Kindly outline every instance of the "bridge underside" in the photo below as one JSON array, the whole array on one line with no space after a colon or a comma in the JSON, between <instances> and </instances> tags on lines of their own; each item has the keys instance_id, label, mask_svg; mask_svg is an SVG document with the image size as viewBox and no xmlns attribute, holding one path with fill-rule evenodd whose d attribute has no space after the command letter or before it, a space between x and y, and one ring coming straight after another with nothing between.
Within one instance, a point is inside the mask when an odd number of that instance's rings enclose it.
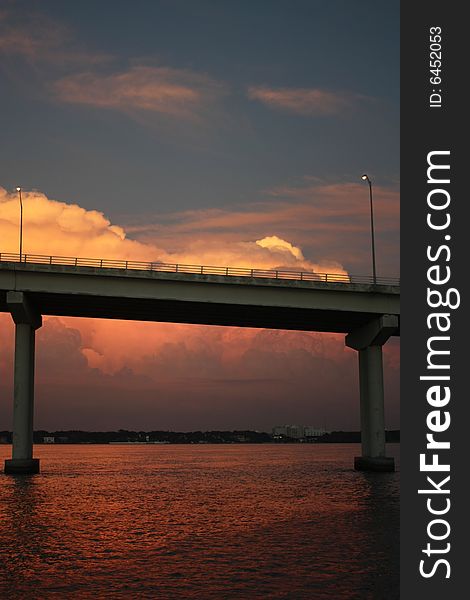
<instances>
[{"instance_id":1,"label":"bridge underside","mask_svg":"<svg viewBox=\"0 0 470 600\"><path fill-rule=\"evenodd\" d=\"M399 287L395 286L295 281L280 281L196 274L131 272L80 267L19 264L10 265L0 263L0 311L10 313L15 323L15 369L12 459L6 461L5 471L9 473L33 473L39 471L39 461L33 458L34 367L35 332L42 324L42 315L162 322L339 333L346 334L346 345L358 351L359 365L362 448L362 456L355 461L356 469L393 471L393 460L385 456L384 402L382 348L391 335L399 335Z\"/></svg>"},{"instance_id":2,"label":"bridge underside","mask_svg":"<svg viewBox=\"0 0 470 600\"><path fill-rule=\"evenodd\" d=\"M347 333L370 322L377 315L372 313L304 308L249 305L157 299L102 297L45 293L30 293L28 296L38 312L43 315L162 322L260 328L338 333ZM6 293L0 300L0 311L7 312Z\"/></svg>"}]
</instances>

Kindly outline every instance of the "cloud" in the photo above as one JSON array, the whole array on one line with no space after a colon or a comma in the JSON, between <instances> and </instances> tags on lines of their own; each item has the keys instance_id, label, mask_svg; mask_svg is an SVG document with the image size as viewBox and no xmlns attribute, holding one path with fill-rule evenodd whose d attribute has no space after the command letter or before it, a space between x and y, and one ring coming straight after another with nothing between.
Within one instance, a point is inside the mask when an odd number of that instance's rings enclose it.
<instances>
[{"instance_id":1,"label":"cloud","mask_svg":"<svg viewBox=\"0 0 470 600\"><path fill-rule=\"evenodd\" d=\"M40 254L79 257L174 263L272 269L283 268L325 272L326 265L305 258L300 248L277 236L265 236L257 240L247 240L239 229L236 240L219 237L209 240L202 229L188 244L188 239L181 239L178 246L178 227L174 228L174 238L171 243L172 251L166 251L159 242L157 234L150 240L140 241L128 238L126 232L122 227L112 224L101 212L85 209L75 204L69 204L50 199L44 193L33 191L23 191L24 219L23 251L27 254ZM11 193L0 187L0 228L3 252L18 252L18 219L19 215L17 192ZM335 264L333 272L345 273L340 264Z\"/></svg>"},{"instance_id":2,"label":"cloud","mask_svg":"<svg viewBox=\"0 0 470 600\"><path fill-rule=\"evenodd\" d=\"M201 124L219 118L219 123L226 122L219 101L229 91L226 84L215 80L204 73L158 65L140 64L134 59L132 66L120 71L111 69L116 57L85 48L74 40L74 34L67 26L36 11L26 12L17 8L0 12L0 55L7 68L7 58L20 59L29 67L29 76L36 84L30 88L36 91L43 87L60 102L118 111L148 125L150 116L172 118L172 126L181 119L186 127L189 122ZM13 79L18 65L15 61L8 71Z\"/></svg>"},{"instance_id":3,"label":"cloud","mask_svg":"<svg viewBox=\"0 0 470 600\"><path fill-rule=\"evenodd\" d=\"M312 333L165 324L58 318L47 318L37 334L36 428L116 429L120 428L165 429L256 428L267 431L276 423L296 422L350 429L359 427L359 406L356 355L344 346L343 336ZM11 419L13 358L12 353L13 328L9 316L0 315L2 338L8 340L0 356L1 384L0 420L8 427ZM398 426L397 383L398 379L397 344L391 343L384 346L387 381L387 426Z\"/></svg>"},{"instance_id":4,"label":"cloud","mask_svg":"<svg viewBox=\"0 0 470 600\"><path fill-rule=\"evenodd\" d=\"M24 12L18 9L13 10L5 10L0 16L0 55L12 57L19 57L32 64L46 63L58 66L74 64L96 64L105 62L111 59L109 55L90 51L74 43L72 32L64 25L40 13L33 11Z\"/></svg>"},{"instance_id":5,"label":"cloud","mask_svg":"<svg viewBox=\"0 0 470 600\"><path fill-rule=\"evenodd\" d=\"M270 238L274 235L302 249L305 256L313 257L308 261L316 271L333 272L340 265L350 273L360 275L370 273L370 216L367 190L362 183L328 183L307 179L296 186L282 186L265 191L265 201L255 201L243 206L191 210L175 213L126 217L126 231L135 238L150 243L156 240L165 248L184 248L188 261L191 254L198 254L203 262L209 260L213 247L217 247L226 264L232 264L234 260L242 261L239 266L251 266L245 262L254 256L261 258L260 248L250 245L242 253L242 247L239 243L241 234L247 239ZM374 210L377 247L377 260L382 275L396 276L399 269L399 193L395 189L374 185ZM271 253L276 251L280 262L282 262L279 244L271 243ZM295 260L302 265L302 259L298 255Z\"/></svg>"},{"instance_id":6,"label":"cloud","mask_svg":"<svg viewBox=\"0 0 470 600\"><path fill-rule=\"evenodd\" d=\"M302 185L272 188L264 193L265 200L238 207L190 210L173 213L120 217L125 226L112 224L102 213L50 199L39 191L24 191L24 252L34 254L72 255L82 257L252 268L302 270L332 273L368 274L370 270L370 217L367 191L362 183L329 184L307 179ZM374 206L377 264L381 276L397 276L399 269L399 195L396 190L374 185ZM17 195L0 188L2 251L17 252L19 211Z\"/></svg>"},{"instance_id":7,"label":"cloud","mask_svg":"<svg viewBox=\"0 0 470 600\"><path fill-rule=\"evenodd\" d=\"M333 92L325 90L313 88L273 88L262 86L249 86L247 94L250 99L259 101L271 108L283 110L305 116L316 116L320 117L340 114L354 107L357 102L366 98L357 94Z\"/></svg>"},{"instance_id":8,"label":"cloud","mask_svg":"<svg viewBox=\"0 0 470 600\"><path fill-rule=\"evenodd\" d=\"M64 30L55 24L43 22L29 23L23 29L18 26L9 26L7 19L3 19L0 28L0 52L9 55L18 55L29 60L35 60L41 57L49 56L55 50L63 44L65 40Z\"/></svg>"},{"instance_id":9,"label":"cloud","mask_svg":"<svg viewBox=\"0 0 470 600\"><path fill-rule=\"evenodd\" d=\"M313 333L171 324L52 317L44 319L44 326L38 331L37 372L37 427L58 428L110 429L124 427L143 429L153 428L194 429L248 427L266 429L279 422L300 422L348 428L358 427L357 371L355 353L344 346L344 336ZM229 210L215 215L210 211L170 216L171 243L152 232L149 240L130 239L126 227L112 224L102 213L51 199L37 191L24 191L24 245L26 252L34 253L126 259L269 267L286 266L295 269L325 268L325 264L309 256L300 245L278 232L284 218L290 217L290 227L296 221L287 202L283 201L271 219L258 206L253 225L240 228L240 213L235 213L231 228ZM13 366L13 326L9 315L0 315L0 335L3 342L0 358L0 417L10 424ZM0 187L0 236L3 252L18 252L18 202L16 193L10 194ZM385 350L391 394L388 427L398 423L397 382L398 357L396 346ZM306 216L305 205L290 205L302 224ZM345 378L352 383L347 386L342 385ZM187 229L189 238L179 233Z\"/></svg>"},{"instance_id":10,"label":"cloud","mask_svg":"<svg viewBox=\"0 0 470 600\"><path fill-rule=\"evenodd\" d=\"M43 193L33 190L23 192L24 218L23 252L33 254L46 254L80 256L90 255L105 258L121 258L125 260L156 260L162 251L158 249L127 238L123 228L112 224L99 211L87 210L75 204L69 204L50 199ZM17 192L11 193L0 187L0 228L3 252L18 252L18 232L19 210Z\"/></svg>"},{"instance_id":11,"label":"cloud","mask_svg":"<svg viewBox=\"0 0 470 600\"><path fill-rule=\"evenodd\" d=\"M277 236L269 236L255 242L261 247L269 249L284 254L288 257L292 256L296 259L300 261L304 261L305 260L302 252L300 248L293 246L291 243L281 239Z\"/></svg>"},{"instance_id":12,"label":"cloud","mask_svg":"<svg viewBox=\"0 0 470 600\"><path fill-rule=\"evenodd\" d=\"M153 112L176 118L195 120L200 119L205 111L226 93L226 86L205 75L186 70L163 67L134 66L123 72L106 75L95 73L82 73L68 76L56 82L54 88L59 99L66 102L122 111L126 113L137 111Z\"/></svg>"},{"instance_id":13,"label":"cloud","mask_svg":"<svg viewBox=\"0 0 470 600\"><path fill-rule=\"evenodd\" d=\"M63 24L35 11L27 12L17 9L0 12L0 55L5 70L15 82L18 69L23 65L28 66L28 81L32 93L43 91L60 102L122 112L145 126L171 124L173 135L176 127L181 120L180 134L190 138L187 123L200 125L215 122L223 124L227 121L219 100L229 92L226 84L217 81L206 74L159 65L139 64L134 60L132 66L119 71L113 68L116 57L83 47L80 43L75 41L73 32ZM13 59L12 65L7 59Z\"/></svg>"}]
</instances>

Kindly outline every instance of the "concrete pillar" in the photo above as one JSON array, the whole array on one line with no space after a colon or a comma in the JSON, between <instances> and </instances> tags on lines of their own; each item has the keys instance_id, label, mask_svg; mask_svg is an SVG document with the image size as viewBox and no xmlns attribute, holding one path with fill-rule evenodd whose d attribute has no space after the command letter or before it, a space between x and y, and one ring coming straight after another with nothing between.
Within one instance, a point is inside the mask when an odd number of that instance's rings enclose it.
<instances>
[{"instance_id":1,"label":"concrete pillar","mask_svg":"<svg viewBox=\"0 0 470 600\"><path fill-rule=\"evenodd\" d=\"M346 345L359 351L359 361L360 403L362 451L362 456L355 458L355 469L373 471L394 471L394 458L385 456L384 392L382 346L390 336L398 331L398 318L393 315L385 315L352 332L346 338Z\"/></svg>"},{"instance_id":2,"label":"concrete pillar","mask_svg":"<svg viewBox=\"0 0 470 600\"><path fill-rule=\"evenodd\" d=\"M33 458L33 427L34 405L34 374L35 352L35 330L42 325L41 317L34 309L23 293L19 292L8 292L7 300L15 325L15 352L14 385L13 432L12 458L5 461L5 473L14 474L39 473L39 459Z\"/></svg>"},{"instance_id":3,"label":"concrete pillar","mask_svg":"<svg viewBox=\"0 0 470 600\"><path fill-rule=\"evenodd\" d=\"M363 456L369 456L380 457L385 456L385 435L384 412L384 396L382 350L382 346L371 346L358 351L359 361L360 392L362 449Z\"/></svg>"}]
</instances>

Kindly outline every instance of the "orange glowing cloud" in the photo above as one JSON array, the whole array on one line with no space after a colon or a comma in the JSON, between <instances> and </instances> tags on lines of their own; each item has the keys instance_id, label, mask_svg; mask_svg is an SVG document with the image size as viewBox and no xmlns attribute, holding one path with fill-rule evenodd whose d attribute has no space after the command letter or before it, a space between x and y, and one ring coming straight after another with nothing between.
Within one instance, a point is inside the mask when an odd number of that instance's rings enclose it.
<instances>
[{"instance_id":1,"label":"orange glowing cloud","mask_svg":"<svg viewBox=\"0 0 470 600\"><path fill-rule=\"evenodd\" d=\"M170 253L157 246L155 242L141 242L127 238L124 228L111 224L102 213L83 209L78 205L55 201L36 191L27 191L23 193L24 215L24 253L29 254L47 254L96 257L114 259L158 261L173 263L223 265L249 267L323 271L329 266L331 272L346 273L341 265L336 263L326 265L307 260L299 247L275 235L267 236L251 241L244 240L239 232L237 240L221 238L205 241L205 232L201 229L199 237L193 238L186 248L185 238L179 247ZM192 344L194 329L185 325L174 325L120 324L120 328L127 331L125 347L115 343L116 324L111 322L83 321L78 325L83 337L83 353L91 366L114 373L127 365L139 372L139 368L133 362L142 364L142 356L154 353L169 343L169 335L176 346L184 340L185 347ZM17 194L0 188L0 230L3 252L18 252L18 226L19 210ZM223 337L236 337L251 340L256 333L226 331L223 335L220 329L205 328L205 333L211 340L211 348L222 347L220 341ZM165 331L160 345L158 333L161 329ZM174 234L178 237L178 227Z\"/></svg>"},{"instance_id":2,"label":"orange glowing cloud","mask_svg":"<svg viewBox=\"0 0 470 600\"><path fill-rule=\"evenodd\" d=\"M239 232L237 240L218 238L206 242L204 230L186 246L185 239L170 253L157 246L155 241L140 242L128 238L124 229L112 224L101 212L86 210L77 205L51 200L38 191L27 191L23 193L24 215L24 253L29 254L62 255L131 260L158 261L173 263L269 268L346 273L339 263L320 264L306 259L301 249L292 243L274 235L251 241L244 240ZM136 373L145 374L150 364L148 357L158 355L172 344L187 356L192 355L191 345L201 345L197 328L180 325L120 323L69 319L60 319L64 324L78 328L82 337L81 352L90 367L99 369L108 374L115 374L125 367L130 368ZM1 252L18 252L18 195L0 188L0 234L2 242ZM204 332L205 344L224 361L225 342L228 338L242 340L246 348L257 335L255 331L225 330L205 327ZM116 342L119 330L127 343L123 345ZM174 365L185 365L184 370L188 374L188 365L181 358ZM227 355L233 360L236 353L232 348Z\"/></svg>"},{"instance_id":3,"label":"orange glowing cloud","mask_svg":"<svg viewBox=\"0 0 470 600\"><path fill-rule=\"evenodd\" d=\"M47 318L37 335L36 423L38 428L131 429L164 429L257 428L267 430L276 423L299 422L337 428L359 428L357 358L354 352L344 347L343 336L311 333L164 324L56 318ZM9 316L0 314L0 328L4 342L0 358L0 421L6 429L11 419L13 358L12 353L13 327ZM387 426L398 426L397 358L399 346L395 343L388 343L384 352L387 389Z\"/></svg>"},{"instance_id":4,"label":"orange glowing cloud","mask_svg":"<svg viewBox=\"0 0 470 600\"><path fill-rule=\"evenodd\" d=\"M265 191L267 198L264 202L256 201L247 206L239 207L189 210L180 212L136 217L132 215L125 216L126 231L136 239L150 243L157 242L167 248L185 248L187 260L192 255L200 256L203 263L208 260L213 248L220 252L219 256L227 264L233 265L235 260L241 261L239 266L253 266L246 263L246 259L253 262L254 256L262 260L260 249L252 243L244 246L240 243L241 231L245 239L271 238L274 233L283 240L295 240L295 247L303 247L303 252L315 257L315 261L307 261L317 272L337 272L341 268L358 275L367 274L370 263L370 212L367 189L360 183L326 183L308 178L304 183L297 186L275 188ZM395 189L374 185L374 210L377 241L377 261L382 275L394 276L398 275L399 243L399 193ZM271 256L276 250L279 261L276 267L283 263L279 244L271 244ZM292 256L297 264L302 264L302 258ZM259 266L268 267L263 261ZM263 242L262 246L266 247L269 243ZM239 254L234 256L235 248Z\"/></svg>"},{"instance_id":5,"label":"orange glowing cloud","mask_svg":"<svg viewBox=\"0 0 470 600\"><path fill-rule=\"evenodd\" d=\"M126 260L152 260L157 258L158 248L152 248L150 252L147 245L126 238L126 234L121 227L113 225L98 211L86 210L75 204L69 204L49 199L42 192L34 191L23 191L24 219L24 252L32 254L47 254L77 256L92 255L107 258L120 258ZM17 192L9 193L0 186L0 228L3 252L18 252L19 205Z\"/></svg>"},{"instance_id":6,"label":"orange glowing cloud","mask_svg":"<svg viewBox=\"0 0 470 600\"><path fill-rule=\"evenodd\" d=\"M123 427L148 428L269 427L279 421L299 420L322 424L322 420L340 423L336 415L344 413L344 426L352 426L358 419L357 402L338 383L338 371L357 378L355 353L344 347L344 336L309 333L151 323L49 317L38 332L37 373L38 427L118 428ZM145 232L145 240L130 239L126 228L112 224L102 213L51 199L38 191L24 191L24 251L29 253L256 267L325 270L329 267L346 272L340 263L309 260L300 245L272 232L281 230L281 220L288 215L293 228L295 209L303 220L306 208L289 207L286 202L270 217L258 208L252 214L259 217L249 227L239 228L240 222L248 216L235 211L231 229L229 212L197 211L170 216L171 252L164 249L170 238L158 235L159 227ZM11 419L13 326L9 315L0 315L0 327L3 343L0 355L1 392L0 418ZM18 196L0 188L0 235L2 252L18 252ZM392 355L391 369L397 373L397 349ZM285 403L291 397L297 398L295 404Z\"/></svg>"},{"instance_id":7,"label":"orange glowing cloud","mask_svg":"<svg viewBox=\"0 0 470 600\"><path fill-rule=\"evenodd\" d=\"M325 272L346 273L341 265L332 261L326 264L321 264L306 259L300 249L291 243L277 236L268 236L254 241L244 240L239 232L237 241L221 239L207 240L203 231L188 244L182 239L179 246L170 253L157 245L158 235L152 241L139 241L128 238L123 228L112 224L101 212L86 210L77 205L51 200L39 191L24 191L23 195L24 213L24 253L114 259L223 266L289 269ZM1 208L0 225L3 252L18 252L18 230L19 210L17 194L0 188L0 204Z\"/></svg>"},{"instance_id":8,"label":"orange glowing cloud","mask_svg":"<svg viewBox=\"0 0 470 600\"><path fill-rule=\"evenodd\" d=\"M283 110L305 116L329 116L341 113L348 109L351 109L358 101L366 99L363 96L346 93L333 92L325 90L312 88L272 88L264 86L250 86L247 93L249 98L260 102L271 108Z\"/></svg>"}]
</instances>

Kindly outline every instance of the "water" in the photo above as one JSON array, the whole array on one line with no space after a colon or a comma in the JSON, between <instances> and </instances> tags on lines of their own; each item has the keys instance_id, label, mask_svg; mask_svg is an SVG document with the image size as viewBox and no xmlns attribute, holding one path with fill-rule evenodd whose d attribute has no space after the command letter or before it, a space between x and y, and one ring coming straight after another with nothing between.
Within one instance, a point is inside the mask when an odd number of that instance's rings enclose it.
<instances>
[{"instance_id":1,"label":"water","mask_svg":"<svg viewBox=\"0 0 470 600\"><path fill-rule=\"evenodd\" d=\"M234 599L372 599L383 600L399 598L399 474L365 474L352 471L353 456L359 454L359 446L353 445L301 445L61 446L36 446L34 455L41 458L42 474L28 477L0 476L0 597L13 599L72 598L100 598L229 600ZM0 459L10 456L10 446L0 446ZM396 457L399 447L391 445L388 452Z\"/></svg>"}]
</instances>

